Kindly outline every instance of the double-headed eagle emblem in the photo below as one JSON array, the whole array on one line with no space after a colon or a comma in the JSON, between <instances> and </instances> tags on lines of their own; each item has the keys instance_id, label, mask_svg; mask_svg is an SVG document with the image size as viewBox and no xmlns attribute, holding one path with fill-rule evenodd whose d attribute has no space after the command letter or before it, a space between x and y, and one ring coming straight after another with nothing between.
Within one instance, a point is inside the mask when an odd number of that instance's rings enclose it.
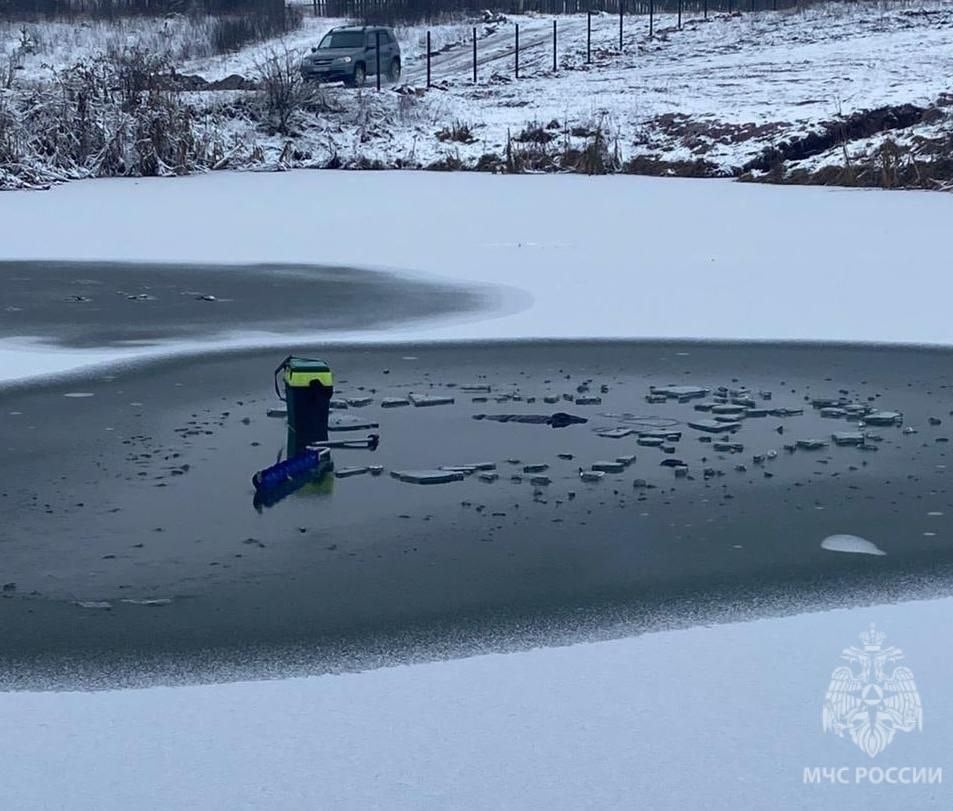
<instances>
[{"instance_id":1,"label":"double-headed eagle emblem","mask_svg":"<svg viewBox=\"0 0 953 811\"><path fill-rule=\"evenodd\" d=\"M838 667L833 671L822 711L822 724L825 732L832 732L841 737L849 736L852 741L872 758L884 750L892 741L897 732L922 730L922 706L912 672L908 667L893 664L904 657L902 651L894 646L882 647L885 636L871 624L868 630L860 634L862 647L847 647L841 654L851 665Z\"/></svg>"}]
</instances>

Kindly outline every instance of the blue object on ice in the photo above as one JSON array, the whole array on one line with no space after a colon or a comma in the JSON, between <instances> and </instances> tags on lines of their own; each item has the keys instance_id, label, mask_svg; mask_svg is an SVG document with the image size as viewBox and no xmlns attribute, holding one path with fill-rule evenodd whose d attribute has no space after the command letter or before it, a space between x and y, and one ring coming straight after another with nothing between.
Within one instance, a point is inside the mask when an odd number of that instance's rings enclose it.
<instances>
[{"instance_id":1,"label":"blue object on ice","mask_svg":"<svg viewBox=\"0 0 953 811\"><path fill-rule=\"evenodd\" d=\"M283 486L289 481L309 475L330 458L330 452L326 449L315 449L307 448L301 453L254 474L252 482L257 491L266 490Z\"/></svg>"}]
</instances>

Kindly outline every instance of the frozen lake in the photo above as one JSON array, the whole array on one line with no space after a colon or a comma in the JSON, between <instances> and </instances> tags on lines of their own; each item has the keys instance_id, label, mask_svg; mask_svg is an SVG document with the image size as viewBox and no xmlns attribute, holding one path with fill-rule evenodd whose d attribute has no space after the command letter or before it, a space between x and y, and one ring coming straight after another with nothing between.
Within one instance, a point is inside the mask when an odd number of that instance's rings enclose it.
<instances>
[{"instance_id":1,"label":"frozen lake","mask_svg":"<svg viewBox=\"0 0 953 811\"><path fill-rule=\"evenodd\" d=\"M559 647L378 669L365 673L285 679L277 662L272 681L93 692L17 692L0 694L0 710L15 733L2 741L5 799L14 808L41 808L64 796L77 808L127 808L131 806L472 808L697 807L947 808L951 798L947 785L804 785L804 767L871 766L872 760L849 741L821 731L822 700L841 653L873 621L905 652L923 698L923 730L900 734L874 762L878 766L945 767L953 721L944 691L952 666L935 630L950 624L946 582L925 565L919 577L884 578L866 599L852 591L849 610L807 602L799 608L724 603L719 626L690 628ZM728 183L605 178L321 172L77 183L48 192L0 195L3 259L215 263L301 263L396 270L432 283L505 285L523 297L521 305L312 339L312 349L341 341L580 337L881 342L953 344L947 312L953 281L939 272L952 201L943 195L754 187ZM87 348L77 356L32 344L28 355L20 338L3 345L0 367L9 380L40 367L64 370L121 354L127 358L168 352L164 337L151 347ZM932 482L907 481L897 526L926 518L944 485L932 456ZM901 543L893 529L875 538L875 521L861 532L852 525L817 526L819 536L854 532L877 542L887 556L862 555L866 567L894 561ZM350 213L369 197L392 197L387 217L354 218ZM890 490L870 487L876 510L857 508L864 521L889 505ZM225 346L222 339L195 335L185 353ZM873 363L863 385L886 387L887 372ZM928 402L947 420L948 395L936 388ZM289 341L281 333L240 338L253 345ZM925 375L907 396L915 398L931 384ZM95 409L96 396L63 402ZM943 545L944 537L920 535L921 543Z\"/></svg>"}]
</instances>

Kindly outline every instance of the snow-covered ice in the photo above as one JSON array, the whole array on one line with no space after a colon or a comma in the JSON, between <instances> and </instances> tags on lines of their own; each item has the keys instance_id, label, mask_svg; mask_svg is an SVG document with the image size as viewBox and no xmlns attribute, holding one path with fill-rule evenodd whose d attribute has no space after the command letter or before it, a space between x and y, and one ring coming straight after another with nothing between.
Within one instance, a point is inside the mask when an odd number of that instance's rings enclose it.
<instances>
[{"instance_id":1,"label":"snow-covered ice","mask_svg":"<svg viewBox=\"0 0 953 811\"><path fill-rule=\"evenodd\" d=\"M40 193L15 191L0 196L5 259L139 260L228 263L297 262L389 269L435 278L503 285L526 294L513 309L405 326L396 331L322 336L321 340L428 340L568 337L853 341L953 344L953 328L945 304L953 295L953 279L942 273L937 243L953 216L950 197L925 193L769 187L725 182L622 177L453 175L409 172L298 172L275 174L222 173L171 180L83 181ZM6 378L36 362L19 341L0 345ZM385 216L353 217L367 199L393 199ZM229 345L286 343L293 335L233 336ZM53 361L62 370L89 361L79 354L58 352ZM146 356L167 348L126 349L125 357Z\"/></svg>"},{"instance_id":2,"label":"snow-covered ice","mask_svg":"<svg viewBox=\"0 0 953 811\"><path fill-rule=\"evenodd\" d=\"M629 639L303 679L109 692L0 694L0 716L8 733L0 737L4 805L16 809L243 808L529 809L638 808L666 811L772 808L909 809L949 808L953 797L948 785L804 784L804 768L856 768L908 766L949 770L953 703L949 699L950 658L935 629L947 626L953 601L944 599L657 633ZM846 739L822 733L821 712L827 685L842 653L872 621L904 653L924 703L923 732L902 733L874 762Z\"/></svg>"}]
</instances>

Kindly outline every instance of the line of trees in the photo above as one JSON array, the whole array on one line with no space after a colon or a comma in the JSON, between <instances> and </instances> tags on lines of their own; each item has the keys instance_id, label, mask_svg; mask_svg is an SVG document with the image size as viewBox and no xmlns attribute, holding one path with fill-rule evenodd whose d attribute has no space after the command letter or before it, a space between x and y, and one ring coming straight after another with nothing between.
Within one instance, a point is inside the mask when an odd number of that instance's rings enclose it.
<instances>
[{"instance_id":1,"label":"line of trees","mask_svg":"<svg viewBox=\"0 0 953 811\"><path fill-rule=\"evenodd\" d=\"M173 13L216 16L231 15L248 15L261 18L279 18L285 16L286 0L0 0L0 18L10 19L27 18L66 19L82 17L98 19L128 16L160 16Z\"/></svg>"},{"instance_id":2,"label":"line of trees","mask_svg":"<svg viewBox=\"0 0 953 811\"><path fill-rule=\"evenodd\" d=\"M783 9L814 4L815 0L707 0L630 0L311 0L315 12L322 16L362 19L370 23L408 23L482 12L487 9L497 12L517 14L531 12L550 15L583 13L587 11L602 11L618 15L621 4L624 14L648 14L651 7L657 13L675 13L680 7L685 15L701 16L707 8L710 13L743 12Z\"/></svg>"}]
</instances>

